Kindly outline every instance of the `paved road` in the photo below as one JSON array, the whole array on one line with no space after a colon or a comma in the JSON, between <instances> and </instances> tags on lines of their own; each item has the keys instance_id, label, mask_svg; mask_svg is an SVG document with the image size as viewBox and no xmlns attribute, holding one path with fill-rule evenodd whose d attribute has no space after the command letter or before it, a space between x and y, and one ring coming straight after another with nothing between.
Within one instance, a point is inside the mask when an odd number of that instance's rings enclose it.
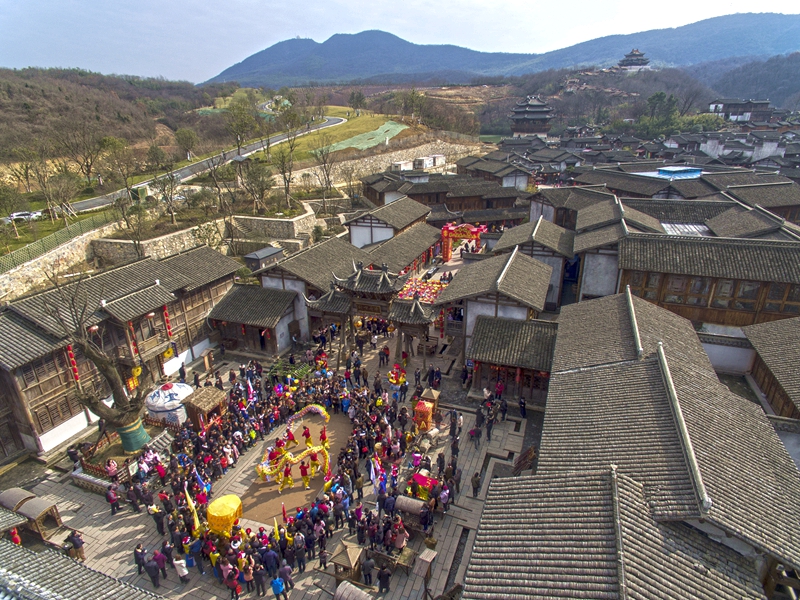
<instances>
[{"instance_id":1,"label":"paved road","mask_svg":"<svg viewBox=\"0 0 800 600\"><path fill-rule=\"evenodd\" d=\"M94 209L111 204L125 192L124 189L104 195L72 203L75 211L80 212ZM207 170L209 159L205 159L175 170L181 182ZM325 117L325 121L313 125L308 131L301 132L301 135L317 130L332 127L344 123L347 119L336 117ZM241 156L246 156L265 149L265 142L259 140L241 147ZM226 162L232 160L237 154L236 148L219 154L212 158L221 158ZM286 133L270 137L269 144L273 145L286 140ZM138 188L149 184L150 180L138 184L133 187Z\"/></svg>"}]
</instances>

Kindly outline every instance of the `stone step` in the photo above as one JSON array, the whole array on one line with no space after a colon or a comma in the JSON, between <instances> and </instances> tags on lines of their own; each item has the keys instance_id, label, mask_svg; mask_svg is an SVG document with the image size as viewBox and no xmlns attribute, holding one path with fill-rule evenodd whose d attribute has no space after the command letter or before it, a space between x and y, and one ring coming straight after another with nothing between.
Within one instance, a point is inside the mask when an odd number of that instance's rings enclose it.
<instances>
[{"instance_id":1,"label":"stone step","mask_svg":"<svg viewBox=\"0 0 800 600\"><path fill-rule=\"evenodd\" d=\"M172 442L175 438L171 431L165 428L161 433L151 440L148 446L155 451L159 453L162 453L170 448Z\"/></svg>"}]
</instances>

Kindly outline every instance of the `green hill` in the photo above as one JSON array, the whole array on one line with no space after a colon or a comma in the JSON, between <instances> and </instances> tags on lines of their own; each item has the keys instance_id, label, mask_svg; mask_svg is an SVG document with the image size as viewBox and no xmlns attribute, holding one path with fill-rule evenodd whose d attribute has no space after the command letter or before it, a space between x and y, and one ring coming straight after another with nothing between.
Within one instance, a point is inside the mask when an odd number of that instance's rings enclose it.
<instances>
[{"instance_id":1,"label":"green hill","mask_svg":"<svg viewBox=\"0 0 800 600\"><path fill-rule=\"evenodd\" d=\"M800 16L769 13L728 15L705 20L677 28L652 30L628 35L606 36L543 54L486 53L450 45L418 45L381 31L367 31L356 34L336 34L321 44L309 39L293 39L280 42L227 69L207 83L237 81L240 85L269 87L360 81L407 81L411 79L438 79L455 83L466 82L477 76L512 76L546 70L585 65L606 66L616 64L632 47L644 51L654 66L682 66L743 56L771 56L800 50Z\"/></svg>"}]
</instances>

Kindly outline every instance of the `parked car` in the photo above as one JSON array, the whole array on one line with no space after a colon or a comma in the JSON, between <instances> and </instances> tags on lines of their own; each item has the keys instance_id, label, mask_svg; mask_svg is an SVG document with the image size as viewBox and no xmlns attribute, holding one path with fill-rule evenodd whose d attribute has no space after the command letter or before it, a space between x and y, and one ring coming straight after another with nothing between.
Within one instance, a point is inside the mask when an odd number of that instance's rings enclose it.
<instances>
[{"instance_id":1,"label":"parked car","mask_svg":"<svg viewBox=\"0 0 800 600\"><path fill-rule=\"evenodd\" d=\"M25 211L21 212L17 212L13 213L8 218L17 221L27 221L38 220L42 215L41 211L28 212L30 211Z\"/></svg>"}]
</instances>

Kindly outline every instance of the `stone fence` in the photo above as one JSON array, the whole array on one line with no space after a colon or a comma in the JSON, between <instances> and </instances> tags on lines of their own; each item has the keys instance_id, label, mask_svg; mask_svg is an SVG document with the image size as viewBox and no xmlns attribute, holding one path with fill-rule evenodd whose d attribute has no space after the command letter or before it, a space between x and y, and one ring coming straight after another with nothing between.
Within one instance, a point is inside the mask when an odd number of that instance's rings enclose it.
<instances>
[{"instance_id":1,"label":"stone fence","mask_svg":"<svg viewBox=\"0 0 800 600\"><path fill-rule=\"evenodd\" d=\"M0 275L0 300L5 301L11 301L31 291L47 286L51 275L64 272L76 265L87 262L91 262L94 256L92 250L92 241L107 236L120 228L120 223L114 222L103 226L72 239L37 258L12 269Z\"/></svg>"}]
</instances>

